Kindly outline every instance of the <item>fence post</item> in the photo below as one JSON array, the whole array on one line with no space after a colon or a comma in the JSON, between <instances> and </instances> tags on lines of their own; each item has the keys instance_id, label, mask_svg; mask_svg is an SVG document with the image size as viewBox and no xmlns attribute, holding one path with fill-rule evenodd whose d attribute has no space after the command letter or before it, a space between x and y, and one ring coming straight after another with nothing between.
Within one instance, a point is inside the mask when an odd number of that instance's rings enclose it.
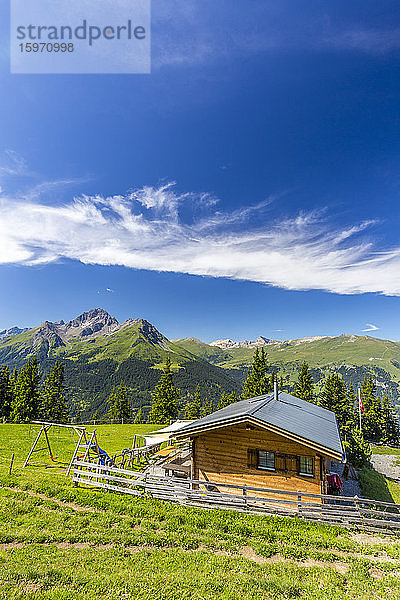
<instances>
[{"instance_id":1,"label":"fence post","mask_svg":"<svg viewBox=\"0 0 400 600\"><path fill-rule=\"evenodd\" d=\"M357 510L358 513L361 518L363 516L360 511L359 499L358 495L355 495L354 498L354 505Z\"/></svg>"},{"instance_id":2,"label":"fence post","mask_svg":"<svg viewBox=\"0 0 400 600\"><path fill-rule=\"evenodd\" d=\"M301 492L299 489L297 492L297 500L298 514L300 518L302 514L301 497Z\"/></svg>"},{"instance_id":3,"label":"fence post","mask_svg":"<svg viewBox=\"0 0 400 600\"><path fill-rule=\"evenodd\" d=\"M247 486L245 483L243 486L243 494L245 507L246 511L248 506L247 501Z\"/></svg>"},{"instance_id":4,"label":"fence post","mask_svg":"<svg viewBox=\"0 0 400 600\"><path fill-rule=\"evenodd\" d=\"M10 465L9 470L9 475L11 475L12 471L13 464L15 455L15 453L13 453L12 456Z\"/></svg>"}]
</instances>

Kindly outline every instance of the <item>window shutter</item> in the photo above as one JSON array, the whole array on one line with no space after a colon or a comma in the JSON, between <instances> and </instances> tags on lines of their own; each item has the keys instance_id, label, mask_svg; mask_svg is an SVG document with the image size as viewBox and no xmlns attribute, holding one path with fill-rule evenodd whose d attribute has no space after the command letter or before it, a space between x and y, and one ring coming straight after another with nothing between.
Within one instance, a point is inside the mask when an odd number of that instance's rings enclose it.
<instances>
[{"instance_id":1,"label":"window shutter","mask_svg":"<svg viewBox=\"0 0 400 600\"><path fill-rule=\"evenodd\" d=\"M248 464L248 468L252 468L256 469L258 464L258 451L255 449L248 449L247 452Z\"/></svg>"},{"instance_id":2,"label":"window shutter","mask_svg":"<svg viewBox=\"0 0 400 600\"><path fill-rule=\"evenodd\" d=\"M287 467L286 468L286 464L285 455L280 454L276 454L275 457L275 467L277 471L285 471Z\"/></svg>"}]
</instances>

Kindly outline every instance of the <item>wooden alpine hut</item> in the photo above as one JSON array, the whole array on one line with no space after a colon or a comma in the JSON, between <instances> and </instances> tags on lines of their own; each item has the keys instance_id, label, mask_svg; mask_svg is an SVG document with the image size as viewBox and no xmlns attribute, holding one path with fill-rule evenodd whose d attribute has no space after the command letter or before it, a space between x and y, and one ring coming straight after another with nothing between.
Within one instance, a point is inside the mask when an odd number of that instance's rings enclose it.
<instances>
[{"instance_id":1,"label":"wooden alpine hut","mask_svg":"<svg viewBox=\"0 0 400 600\"><path fill-rule=\"evenodd\" d=\"M179 440L189 439L192 445L191 472L192 479L231 484L319 494L326 493L326 477L331 461L343 462L345 457L335 413L279 390L276 385L274 392L258 397L239 401L186 425L174 433L174 437Z\"/></svg>"}]
</instances>

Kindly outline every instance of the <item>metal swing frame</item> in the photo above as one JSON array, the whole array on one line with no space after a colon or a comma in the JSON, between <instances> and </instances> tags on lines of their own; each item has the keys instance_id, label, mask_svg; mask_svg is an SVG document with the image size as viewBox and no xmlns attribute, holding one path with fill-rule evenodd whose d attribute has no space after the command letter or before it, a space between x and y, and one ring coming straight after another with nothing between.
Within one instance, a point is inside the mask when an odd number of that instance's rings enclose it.
<instances>
[{"instance_id":1,"label":"metal swing frame","mask_svg":"<svg viewBox=\"0 0 400 600\"><path fill-rule=\"evenodd\" d=\"M48 436L48 432L53 426L71 429L80 436L78 442L75 448L73 456L68 466L67 475L68 475L80 447L83 446L82 441L83 439L87 447L85 457L90 449L90 446L94 440L97 448L98 448L97 442L97 438L94 430L89 443L87 439L86 427L75 425L70 425L44 421L36 421L36 420L31 422L34 424L40 424L41 428L34 442L24 463L23 468L27 466L33 453L48 450L51 459L53 460L52 452ZM46 446L42 448L36 448L40 439L44 435L46 443Z\"/></svg>"}]
</instances>

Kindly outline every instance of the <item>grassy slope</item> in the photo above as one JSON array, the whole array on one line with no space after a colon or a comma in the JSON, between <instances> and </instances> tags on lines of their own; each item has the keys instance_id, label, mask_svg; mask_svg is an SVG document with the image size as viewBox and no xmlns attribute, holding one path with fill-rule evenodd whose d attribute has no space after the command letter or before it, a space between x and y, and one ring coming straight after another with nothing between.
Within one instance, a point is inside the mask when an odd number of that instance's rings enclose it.
<instances>
[{"instance_id":1,"label":"grassy slope","mask_svg":"<svg viewBox=\"0 0 400 600\"><path fill-rule=\"evenodd\" d=\"M400 488L399 484L385 477L380 473L372 469L364 468L359 472L360 484L363 497L374 499L379 501L400 504Z\"/></svg>"},{"instance_id":2,"label":"grassy slope","mask_svg":"<svg viewBox=\"0 0 400 600\"><path fill-rule=\"evenodd\" d=\"M317 600L400 597L400 541L376 539L365 545L345 530L300 522L295 519L243 515L228 511L191 509L142 497L136 498L72 486L58 466L38 457L37 461L48 469L33 467L23 470L19 467L35 433L26 425L2 425L0 429L0 543L0 598L69 599L118 598L146 600L280 599L291 598ZM100 426L98 430L100 443L110 453L128 445L136 428L142 432L152 426ZM60 459L67 460L72 443L66 432L55 430L51 437ZM16 468L11 478L7 474L7 463L13 449L16 453Z\"/></svg>"},{"instance_id":3,"label":"grassy slope","mask_svg":"<svg viewBox=\"0 0 400 600\"><path fill-rule=\"evenodd\" d=\"M172 363L177 367L183 363L194 358L188 351L166 340L165 347L159 346L149 343L143 335L138 324L117 332L110 336L101 337L91 340L83 340L79 338L72 338L67 345L54 348L49 347L49 355L55 358L66 358L73 361L83 358L90 362L112 359L118 363L123 362L133 355L139 360L149 360L153 362L162 364L167 354L171 356ZM24 363L27 357L37 353L39 347L33 347L33 340L36 329L8 338L0 342L0 361L19 365Z\"/></svg>"},{"instance_id":4,"label":"grassy slope","mask_svg":"<svg viewBox=\"0 0 400 600\"><path fill-rule=\"evenodd\" d=\"M366 336L349 336L345 335L332 338L326 338L310 342L284 342L268 345L266 349L270 363L275 363L279 362L286 363L307 361L312 366L316 367L331 364L373 365L384 369L400 380L400 343ZM249 366L255 350L246 348L236 348L225 350L202 343L198 344L190 337L188 340L175 340L176 344L198 356L212 360L221 366L230 367Z\"/></svg>"}]
</instances>

